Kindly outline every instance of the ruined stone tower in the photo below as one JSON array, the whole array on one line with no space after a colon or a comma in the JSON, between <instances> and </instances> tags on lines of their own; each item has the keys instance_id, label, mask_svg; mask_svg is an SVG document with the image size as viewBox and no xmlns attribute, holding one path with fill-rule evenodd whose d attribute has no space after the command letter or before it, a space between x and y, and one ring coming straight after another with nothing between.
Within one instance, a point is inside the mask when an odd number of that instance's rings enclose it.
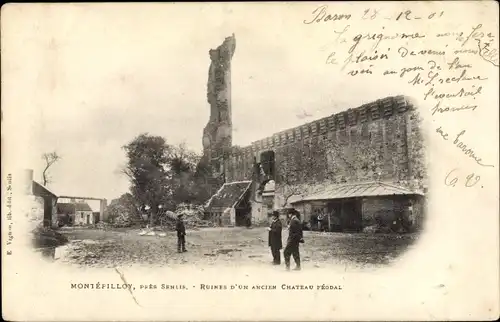
<instances>
[{"instance_id":1,"label":"ruined stone tower","mask_svg":"<svg viewBox=\"0 0 500 322\"><path fill-rule=\"evenodd\" d=\"M209 68L207 90L207 100L210 106L210 117L208 122L203 131L203 161L210 166L212 177L218 181L224 181L224 161L229 155L232 144L232 125L231 102L231 60L234 54L236 45L234 33L232 36L226 38L222 44L215 49L211 49L209 52L211 63Z\"/></svg>"}]
</instances>

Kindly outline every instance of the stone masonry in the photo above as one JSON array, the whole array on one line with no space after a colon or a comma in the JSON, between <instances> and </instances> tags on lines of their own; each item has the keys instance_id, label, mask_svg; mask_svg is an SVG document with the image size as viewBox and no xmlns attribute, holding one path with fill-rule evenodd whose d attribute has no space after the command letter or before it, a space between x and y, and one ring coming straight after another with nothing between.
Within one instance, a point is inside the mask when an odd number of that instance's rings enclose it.
<instances>
[{"instance_id":1,"label":"stone masonry","mask_svg":"<svg viewBox=\"0 0 500 322\"><path fill-rule=\"evenodd\" d=\"M227 37L222 44L215 49L209 51L211 62L208 75L207 92L207 100L210 105L210 118L203 131L203 153L204 161L211 167L213 179L221 179L223 182L224 167L223 169L224 161L230 153L232 142L231 92L231 60L234 55L236 44L234 33L231 37Z\"/></svg>"},{"instance_id":2,"label":"stone masonry","mask_svg":"<svg viewBox=\"0 0 500 322\"><path fill-rule=\"evenodd\" d=\"M225 170L226 182L245 180L255 177L255 162L260 163L262 152L275 151L275 174L271 177L267 175L259 176L261 183L271 179L276 181L276 194L285 191L290 185L304 185L312 189L320 184L351 183L373 181L393 182L398 184L422 189L425 184L424 180L426 176L420 122L417 111L408 99L402 96L386 98L345 111L290 129L278 133L253 143L246 147L233 147L230 158L226 159Z\"/></svg>"},{"instance_id":3,"label":"stone masonry","mask_svg":"<svg viewBox=\"0 0 500 322\"><path fill-rule=\"evenodd\" d=\"M232 146L231 63L236 47L235 34L225 39L221 45L209 51L211 61L207 87L207 99L210 106L210 118L203 132L203 155L202 162L210 166L211 172L210 182L218 189L224 183L251 180L252 217L267 217L261 193L266 183L271 180L275 181L274 208L280 208L288 205L290 194L302 195L319 190L330 184L375 181L391 182L414 189L424 190L426 176L423 143L418 113L411 102L404 96L387 97L358 107L349 109L303 125L276 133L271 136L252 143L249 147Z\"/></svg>"}]
</instances>

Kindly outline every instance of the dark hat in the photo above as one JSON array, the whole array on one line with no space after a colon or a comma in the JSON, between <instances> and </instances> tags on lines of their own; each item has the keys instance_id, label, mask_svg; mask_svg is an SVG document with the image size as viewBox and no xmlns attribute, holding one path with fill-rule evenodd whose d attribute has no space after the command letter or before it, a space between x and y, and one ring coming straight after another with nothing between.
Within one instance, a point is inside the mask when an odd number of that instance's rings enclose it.
<instances>
[{"instance_id":1,"label":"dark hat","mask_svg":"<svg viewBox=\"0 0 500 322\"><path fill-rule=\"evenodd\" d=\"M178 218L183 216L183 214L178 214L177 216Z\"/></svg>"},{"instance_id":2,"label":"dark hat","mask_svg":"<svg viewBox=\"0 0 500 322\"><path fill-rule=\"evenodd\" d=\"M290 215L292 216L296 215L295 216L300 219L300 213L295 209L290 209L289 212Z\"/></svg>"},{"instance_id":3,"label":"dark hat","mask_svg":"<svg viewBox=\"0 0 500 322\"><path fill-rule=\"evenodd\" d=\"M272 214L272 216L279 217L279 215L280 215L278 211L273 211Z\"/></svg>"}]
</instances>

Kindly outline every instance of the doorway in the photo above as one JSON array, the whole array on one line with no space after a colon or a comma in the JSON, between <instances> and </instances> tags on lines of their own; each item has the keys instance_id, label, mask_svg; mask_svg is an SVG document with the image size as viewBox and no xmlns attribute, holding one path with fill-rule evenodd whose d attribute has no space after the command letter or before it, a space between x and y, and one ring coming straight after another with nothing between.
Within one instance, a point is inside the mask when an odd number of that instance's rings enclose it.
<instances>
[{"instance_id":1,"label":"doorway","mask_svg":"<svg viewBox=\"0 0 500 322\"><path fill-rule=\"evenodd\" d=\"M327 204L329 219L330 231L337 232L341 232L342 230L342 223L341 219L342 209L342 202L338 201L334 201Z\"/></svg>"},{"instance_id":2,"label":"doorway","mask_svg":"<svg viewBox=\"0 0 500 322\"><path fill-rule=\"evenodd\" d=\"M342 202L342 210L341 223L343 231L351 231L359 232L362 228L362 212L361 201L356 199L347 199Z\"/></svg>"},{"instance_id":3,"label":"doorway","mask_svg":"<svg viewBox=\"0 0 500 322\"><path fill-rule=\"evenodd\" d=\"M86 218L86 223L87 225L90 224L90 215L87 215Z\"/></svg>"},{"instance_id":4,"label":"doorway","mask_svg":"<svg viewBox=\"0 0 500 322\"><path fill-rule=\"evenodd\" d=\"M235 226L250 226L251 224L251 204L249 199L250 195L250 190L247 190L244 195L238 204L236 205L235 210Z\"/></svg>"},{"instance_id":5,"label":"doorway","mask_svg":"<svg viewBox=\"0 0 500 322\"><path fill-rule=\"evenodd\" d=\"M249 214L246 209L235 209L235 226L246 226L248 225L247 218Z\"/></svg>"}]
</instances>

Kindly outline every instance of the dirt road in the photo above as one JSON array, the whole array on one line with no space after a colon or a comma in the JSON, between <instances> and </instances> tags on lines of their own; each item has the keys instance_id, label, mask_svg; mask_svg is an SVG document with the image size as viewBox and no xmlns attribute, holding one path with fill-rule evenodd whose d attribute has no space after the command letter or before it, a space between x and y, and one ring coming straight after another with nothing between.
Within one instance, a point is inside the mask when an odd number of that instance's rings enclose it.
<instances>
[{"instance_id":1,"label":"dirt road","mask_svg":"<svg viewBox=\"0 0 500 322\"><path fill-rule=\"evenodd\" d=\"M175 232L168 232L166 236L140 236L138 229L103 230L84 228L67 228L60 231L71 240L68 252L59 260L67 263L86 266L107 267L134 265L161 266L192 265L217 265L222 264L226 266L255 265L270 265L271 257L267 242L267 230L263 228L206 228L194 231L188 231L186 238L187 253L177 253L176 237ZM329 264L340 264L360 267L386 264L393 260L406 249L418 237L414 235L387 235L336 233L323 233L304 231L305 244L301 245L301 255L304 267L323 267ZM285 243L288 232L283 230L283 240Z\"/></svg>"}]
</instances>

